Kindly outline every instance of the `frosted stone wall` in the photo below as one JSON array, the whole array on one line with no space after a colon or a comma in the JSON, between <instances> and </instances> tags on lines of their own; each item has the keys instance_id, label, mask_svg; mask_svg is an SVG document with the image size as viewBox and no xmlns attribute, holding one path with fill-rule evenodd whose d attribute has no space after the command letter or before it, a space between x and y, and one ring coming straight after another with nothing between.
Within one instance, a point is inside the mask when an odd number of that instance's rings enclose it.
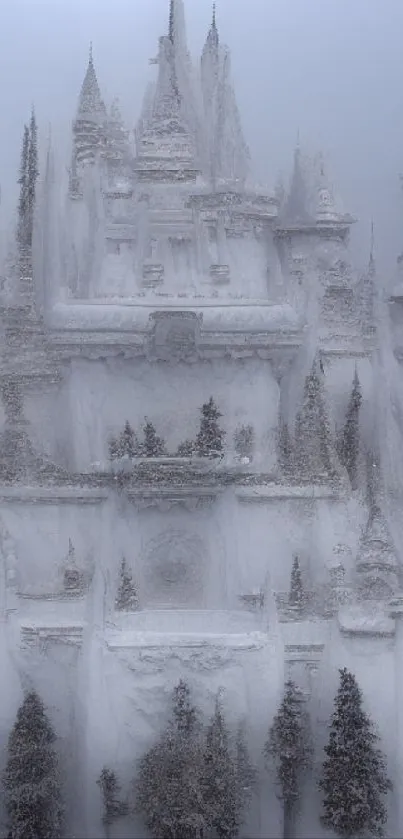
<instances>
[{"instance_id":1,"label":"frosted stone wall","mask_svg":"<svg viewBox=\"0 0 403 839\"><path fill-rule=\"evenodd\" d=\"M263 363L257 360L228 361L218 359L213 362L202 362L195 364L150 364L146 361L114 360L103 362L73 361L70 375L64 384L69 391L70 431L74 430L74 440L69 441L74 451L75 469L88 469L92 462L107 460L109 436L121 431L127 418L140 431L146 416L154 423L158 433L164 437L169 450L174 452L180 442L196 436L199 427L201 404L213 396L223 415L222 425L226 432L227 445L233 449L233 433L240 424L250 423L255 427L256 441L256 463L269 471L275 464L275 431L278 420L278 386L273 376L270 362Z\"/></svg>"}]
</instances>

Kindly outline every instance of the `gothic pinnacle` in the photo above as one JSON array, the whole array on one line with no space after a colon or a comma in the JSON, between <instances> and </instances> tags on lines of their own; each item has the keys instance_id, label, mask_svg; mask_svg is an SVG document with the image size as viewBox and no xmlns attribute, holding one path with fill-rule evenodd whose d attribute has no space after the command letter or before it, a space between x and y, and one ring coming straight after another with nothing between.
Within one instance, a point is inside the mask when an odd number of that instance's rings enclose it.
<instances>
[{"instance_id":1,"label":"gothic pinnacle","mask_svg":"<svg viewBox=\"0 0 403 839\"><path fill-rule=\"evenodd\" d=\"M175 23L174 4L175 0L170 0L169 21L169 38L173 44L174 41L175 25Z\"/></svg>"},{"instance_id":2,"label":"gothic pinnacle","mask_svg":"<svg viewBox=\"0 0 403 839\"><path fill-rule=\"evenodd\" d=\"M212 8L212 20L210 29L208 35L207 40L207 44L213 45L216 49L218 47L219 39L216 18L216 4L214 1Z\"/></svg>"}]
</instances>

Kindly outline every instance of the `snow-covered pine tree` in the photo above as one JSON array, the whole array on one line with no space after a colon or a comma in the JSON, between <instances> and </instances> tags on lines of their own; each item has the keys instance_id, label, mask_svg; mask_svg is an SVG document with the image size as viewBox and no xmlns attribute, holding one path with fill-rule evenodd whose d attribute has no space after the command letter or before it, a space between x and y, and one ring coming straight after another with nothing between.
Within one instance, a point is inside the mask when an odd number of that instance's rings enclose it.
<instances>
[{"instance_id":1,"label":"snow-covered pine tree","mask_svg":"<svg viewBox=\"0 0 403 839\"><path fill-rule=\"evenodd\" d=\"M222 415L218 409L212 397L210 397L209 401L202 406L201 411L202 415L199 430L196 441L197 452L200 457L210 457L219 456L223 451L223 445L225 433L219 426L219 420Z\"/></svg>"},{"instance_id":2,"label":"snow-covered pine tree","mask_svg":"<svg viewBox=\"0 0 403 839\"><path fill-rule=\"evenodd\" d=\"M123 431L121 433L119 440L119 444L121 453L120 457L126 455L130 458L134 458L140 454L140 445L135 432L130 423L126 421Z\"/></svg>"},{"instance_id":3,"label":"snow-covered pine tree","mask_svg":"<svg viewBox=\"0 0 403 839\"><path fill-rule=\"evenodd\" d=\"M152 422L146 419L146 421L143 429L144 433L144 441L142 447L142 453L146 458L160 457L166 455L166 448L164 440L156 434L155 428Z\"/></svg>"},{"instance_id":4,"label":"snow-covered pine tree","mask_svg":"<svg viewBox=\"0 0 403 839\"><path fill-rule=\"evenodd\" d=\"M306 378L305 382L302 406L297 416L295 426L295 457L296 465L301 475L311 478L320 477L325 473L329 476L333 474L331 451L331 437L329 420L327 415L322 377L315 359L310 373Z\"/></svg>"},{"instance_id":5,"label":"snow-covered pine tree","mask_svg":"<svg viewBox=\"0 0 403 839\"><path fill-rule=\"evenodd\" d=\"M18 182L20 188L19 192L18 211L17 238L19 257L20 264L26 259L27 237L28 198L28 163L30 136L29 127L25 124L22 143L20 167Z\"/></svg>"},{"instance_id":6,"label":"snow-covered pine tree","mask_svg":"<svg viewBox=\"0 0 403 839\"><path fill-rule=\"evenodd\" d=\"M289 472L292 468L293 447L288 425L284 420L280 420L278 431L278 461L280 469L283 473Z\"/></svg>"},{"instance_id":7,"label":"snow-covered pine tree","mask_svg":"<svg viewBox=\"0 0 403 839\"><path fill-rule=\"evenodd\" d=\"M352 488L356 490L358 481L358 464L360 448L360 429L359 420L360 408L362 400L361 388L356 368L353 382L352 389L346 415L345 424L338 448L339 457L342 463L346 468L349 476Z\"/></svg>"},{"instance_id":8,"label":"snow-covered pine tree","mask_svg":"<svg viewBox=\"0 0 403 839\"><path fill-rule=\"evenodd\" d=\"M354 675L345 668L340 671L340 681L330 728L329 741L325 749L326 758L323 765L323 773L319 786L323 794L323 811L322 822L325 827L331 829L336 835L345 839L356 839L360 837L381 837L387 820L386 794L393 787L387 775L386 759L377 747L379 739L370 718L363 709L363 697Z\"/></svg>"},{"instance_id":9,"label":"snow-covered pine tree","mask_svg":"<svg viewBox=\"0 0 403 839\"><path fill-rule=\"evenodd\" d=\"M102 819L105 826L105 830L107 838L109 837L109 829L111 824L118 819L127 814L128 810L127 802L122 801L121 794L121 788L117 778L116 773L107 767L104 767L97 781L102 797L103 811L103 815Z\"/></svg>"},{"instance_id":10,"label":"snow-covered pine tree","mask_svg":"<svg viewBox=\"0 0 403 839\"><path fill-rule=\"evenodd\" d=\"M238 728L235 747L235 765L239 799L241 803L241 812L245 812L250 802L257 779L257 772L255 768L252 764L250 758L247 745L244 725L240 724Z\"/></svg>"},{"instance_id":11,"label":"snow-covered pine tree","mask_svg":"<svg viewBox=\"0 0 403 839\"><path fill-rule=\"evenodd\" d=\"M115 602L115 608L119 611L137 611L139 604L137 591L133 580L132 573L127 565L125 557L123 557L121 562L119 584Z\"/></svg>"},{"instance_id":12,"label":"snow-covered pine tree","mask_svg":"<svg viewBox=\"0 0 403 839\"><path fill-rule=\"evenodd\" d=\"M288 602L290 606L301 609L304 605L304 593L299 558L296 554L293 559L293 563L291 573L290 589Z\"/></svg>"},{"instance_id":13,"label":"snow-covered pine tree","mask_svg":"<svg viewBox=\"0 0 403 839\"><path fill-rule=\"evenodd\" d=\"M279 797L283 804L283 839L289 839L293 836L296 817L301 796L301 784L304 774L310 765L312 757L312 750L310 734L309 719L301 696L292 680L286 682L283 699L269 731L268 739L264 747L264 753L268 768L274 758L276 770Z\"/></svg>"},{"instance_id":14,"label":"snow-covered pine tree","mask_svg":"<svg viewBox=\"0 0 403 839\"><path fill-rule=\"evenodd\" d=\"M204 789L203 793L207 814L207 820L211 824L218 839L234 839L238 836L242 820L242 815L244 800L244 795L239 787L236 768L236 761L231 753L229 734L220 702L217 697L214 713L206 733L205 766L203 783Z\"/></svg>"},{"instance_id":15,"label":"snow-covered pine tree","mask_svg":"<svg viewBox=\"0 0 403 839\"><path fill-rule=\"evenodd\" d=\"M61 801L61 785L59 775L58 760L54 745L56 737L41 700L35 691L31 691L25 698L17 713L17 717L9 737L7 763L3 778L4 800L8 821L9 839L57 839L62 836L62 823L63 809Z\"/></svg>"},{"instance_id":16,"label":"snow-covered pine tree","mask_svg":"<svg viewBox=\"0 0 403 839\"><path fill-rule=\"evenodd\" d=\"M36 198L36 185L39 174L38 165L37 125L34 108L32 110L29 128L28 170L27 189L27 244L32 249L33 232L34 214Z\"/></svg>"},{"instance_id":17,"label":"snow-covered pine tree","mask_svg":"<svg viewBox=\"0 0 403 839\"><path fill-rule=\"evenodd\" d=\"M172 716L167 729L158 740L140 760L138 776L135 783L136 807L152 837L159 839L163 835L165 839L198 839L206 835L210 826L206 819L202 780L203 774L203 743L199 721L199 713L191 701L189 688L184 682L180 682L173 694Z\"/></svg>"}]
</instances>

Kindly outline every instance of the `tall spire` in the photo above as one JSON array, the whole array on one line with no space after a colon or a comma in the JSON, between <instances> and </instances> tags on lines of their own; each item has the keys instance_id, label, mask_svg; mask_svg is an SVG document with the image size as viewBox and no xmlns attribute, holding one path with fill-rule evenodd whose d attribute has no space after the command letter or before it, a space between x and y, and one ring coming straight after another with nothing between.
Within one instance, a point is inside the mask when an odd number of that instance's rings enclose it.
<instances>
[{"instance_id":1,"label":"tall spire","mask_svg":"<svg viewBox=\"0 0 403 839\"><path fill-rule=\"evenodd\" d=\"M89 118L96 121L106 116L106 109L101 94L95 70L93 58L93 48L90 42L88 65L81 89L79 100L77 118Z\"/></svg>"},{"instance_id":2,"label":"tall spire","mask_svg":"<svg viewBox=\"0 0 403 839\"><path fill-rule=\"evenodd\" d=\"M298 132L297 143L294 154L294 162L289 191L285 204L283 218L283 223L295 226L299 224L308 224L311 220L309 209L309 200L308 191L305 174L303 168L302 157L299 140L299 130Z\"/></svg>"},{"instance_id":3,"label":"tall spire","mask_svg":"<svg viewBox=\"0 0 403 839\"><path fill-rule=\"evenodd\" d=\"M186 31L183 4L183 0L170 0L168 34L159 39L158 75L152 107L147 107L148 113L146 122L142 125L137 144L137 170L143 178L165 177L175 180L186 171L188 179L195 180L197 168L196 162L195 133L192 118L191 84L189 79L188 54L186 44Z\"/></svg>"},{"instance_id":4,"label":"tall spire","mask_svg":"<svg viewBox=\"0 0 403 839\"><path fill-rule=\"evenodd\" d=\"M168 36L172 43L174 43L175 31L175 13L174 0L170 0L169 21L169 25Z\"/></svg>"},{"instance_id":5,"label":"tall spire","mask_svg":"<svg viewBox=\"0 0 403 839\"><path fill-rule=\"evenodd\" d=\"M212 12L212 20L210 28L208 32L203 52L210 50L217 50L219 43L219 37L216 20L216 5L217 4L213 3Z\"/></svg>"}]
</instances>

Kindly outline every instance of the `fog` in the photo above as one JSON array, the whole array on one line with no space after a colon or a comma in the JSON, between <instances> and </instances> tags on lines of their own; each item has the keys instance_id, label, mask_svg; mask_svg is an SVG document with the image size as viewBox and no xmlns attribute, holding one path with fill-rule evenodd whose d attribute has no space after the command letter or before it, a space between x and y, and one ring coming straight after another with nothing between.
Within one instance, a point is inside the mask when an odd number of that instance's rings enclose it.
<instances>
[{"instance_id":1,"label":"fog","mask_svg":"<svg viewBox=\"0 0 403 839\"><path fill-rule=\"evenodd\" d=\"M360 220L354 231L354 246L360 263L365 261L368 255L371 217L375 223L377 261L386 279L392 275L397 254L402 246L403 200L398 175L403 168L403 57L400 38L403 31L403 2L397 0L247 0L217 0L217 20L221 37L231 47L234 78L245 131L252 153L255 173L272 186L279 169L287 176L298 131L304 148L323 151L345 210L354 213ZM11 0L3 0L0 36L0 96L2 134L0 149L0 175L4 211L14 207L22 127L34 102L43 140L51 123L56 145L66 153L70 136L70 127L87 61L89 41L93 40L94 58L101 87L107 100L119 94L127 123L132 127L137 118L147 77L155 71L147 61L157 53L157 39L167 25L168 0ZM210 0L186 0L189 45L194 56L200 52L211 17Z\"/></svg>"}]
</instances>

